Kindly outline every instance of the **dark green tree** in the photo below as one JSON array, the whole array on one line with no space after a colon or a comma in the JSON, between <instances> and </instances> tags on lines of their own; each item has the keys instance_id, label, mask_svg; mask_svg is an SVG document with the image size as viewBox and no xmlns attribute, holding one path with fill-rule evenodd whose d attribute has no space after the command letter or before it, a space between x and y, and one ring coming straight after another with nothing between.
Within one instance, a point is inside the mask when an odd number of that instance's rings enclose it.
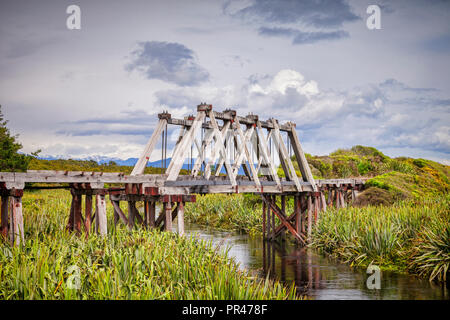
<instances>
[{"instance_id":1,"label":"dark green tree","mask_svg":"<svg viewBox=\"0 0 450 320\"><path fill-rule=\"evenodd\" d=\"M1 104L0 106L0 171L6 172L15 171L26 171L29 163L33 157L37 155L40 151L35 152L30 155L23 154L18 152L23 146L17 141L19 135L13 136L11 135L9 130L6 126L8 122L4 117L1 111Z\"/></svg>"}]
</instances>

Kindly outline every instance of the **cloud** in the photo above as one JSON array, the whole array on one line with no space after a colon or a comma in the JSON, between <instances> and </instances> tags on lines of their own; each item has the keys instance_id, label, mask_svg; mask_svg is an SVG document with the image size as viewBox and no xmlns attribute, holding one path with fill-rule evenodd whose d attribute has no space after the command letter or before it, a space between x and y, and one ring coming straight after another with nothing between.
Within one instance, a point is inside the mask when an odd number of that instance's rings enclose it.
<instances>
[{"instance_id":1,"label":"cloud","mask_svg":"<svg viewBox=\"0 0 450 320\"><path fill-rule=\"evenodd\" d=\"M156 41L138 42L138 48L131 53L131 62L126 65L126 70L130 72L134 70L139 72L149 79L158 79L167 82L176 84L180 86L195 86L210 79L208 71L198 64L197 59L193 51L182 44Z\"/></svg>"},{"instance_id":2,"label":"cloud","mask_svg":"<svg viewBox=\"0 0 450 320\"><path fill-rule=\"evenodd\" d=\"M231 0L226 2L223 7L226 14L258 26L257 31L259 35L269 37L283 37L291 39L293 45L311 44L321 41L326 41L343 39L350 37L347 31L336 29L342 27L344 23L362 19L352 12L348 3L343 0L325 0L321 1L311 0L306 0L302 1L292 0L277 1L271 0L255 0L243 5L241 4L236 8L235 0ZM327 29L330 31L323 31Z\"/></svg>"},{"instance_id":3,"label":"cloud","mask_svg":"<svg viewBox=\"0 0 450 320\"><path fill-rule=\"evenodd\" d=\"M249 77L247 83L241 86L231 86L219 88L203 86L194 89L168 90L157 92L158 102L172 108L193 107L201 101L212 103L214 108L219 111L228 108L236 109L240 115L244 116L248 113L258 114L261 119L276 118L282 122L289 121L295 122L301 138L312 151L319 150L334 151L330 148L348 147L358 144L370 145L379 148L413 148L438 153L450 158L450 99L436 97L437 90L430 88L415 88L394 79L388 79L380 83L368 84L342 91L320 90L317 82L306 78L298 71L286 69L272 75L253 75Z\"/></svg>"},{"instance_id":4,"label":"cloud","mask_svg":"<svg viewBox=\"0 0 450 320\"><path fill-rule=\"evenodd\" d=\"M158 106L154 108L155 112L147 112L143 110L129 110L123 111L117 116L104 116L100 118L93 118L85 119L69 122L60 123L62 128L54 132L59 135L85 137L94 136L107 136L112 135L131 136L150 137L158 120L158 112L168 111L173 117L178 118L185 116L191 111L185 107L176 108L164 107L158 103Z\"/></svg>"},{"instance_id":5,"label":"cloud","mask_svg":"<svg viewBox=\"0 0 450 320\"><path fill-rule=\"evenodd\" d=\"M341 30L326 32L319 31L309 32L304 32L296 29L290 28L280 28L276 27L272 28L262 27L258 29L258 34L265 36L276 36L287 37L292 38L292 44L296 45L305 44L310 44L326 40L336 40L349 37L349 33L345 31Z\"/></svg>"},{"instance_id":6,"label":"cloud","mask_svg":"<svg viewBox=\"0 0 450 320\"><path fill-rule=\"evenodd\" d=\"M360 17L353 13L347 2L343 0L324 0L320 1L312 0L286 0L282 1L276 0L255 0L248 5L236 11L231 13L231 15L240 18L254 20L266 23L286 24L299 23L317 28L333 28L342 26L346 22L352 22L360 19ZM228 1L224 6L224 11L229 13L229 8L233 7L234 1Z\"/></svg>"}]
</instances>

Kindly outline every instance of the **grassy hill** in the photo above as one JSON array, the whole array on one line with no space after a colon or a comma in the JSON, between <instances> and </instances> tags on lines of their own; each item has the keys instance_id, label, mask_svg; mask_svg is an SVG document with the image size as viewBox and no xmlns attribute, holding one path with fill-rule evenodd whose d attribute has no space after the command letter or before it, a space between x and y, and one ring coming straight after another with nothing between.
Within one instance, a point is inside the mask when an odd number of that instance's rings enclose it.
<instances>
[{"instance_id":1,"label":"grassy hill","mask_svg":"<svg viewBox=\"0 0 450 320\"><path fill-rule=\"evenodd\" d=\"M306 154L313 176L317 179L361 177L367 177L371 178L366 182L366 189L359 197L357 204L361 205L372 204L391 204L398 200L409 199L416 199L420 197L447 194L450 190L450 167L430 160L409 158L405 157L391 158L385 155L377 149L358 145L348 149L339 149L326 156L314 156ZM298 169L295 161L294 166Z\"/></svg>"},{"instance_id":2,"label":"grassy hill","mask_svg":"<svg viewBox=\"0 0 450 320\"><path fill-rule=\"evenodd\" d=\"M28 170L65 170L74 171L117 172L122 172L126 174L130 174L134 166L123 166L119 165L113 161L111 161L108 163L100 164L93 160L76 160L70 159L66 160L62 159L52 160L47 160L34 158L30 162L28 166ZM161 174L161 167L146 167L144 171L145 174ZM181 169L179 174L186 174L189 172L185 169Z\"/></svg>"}]
</instances>

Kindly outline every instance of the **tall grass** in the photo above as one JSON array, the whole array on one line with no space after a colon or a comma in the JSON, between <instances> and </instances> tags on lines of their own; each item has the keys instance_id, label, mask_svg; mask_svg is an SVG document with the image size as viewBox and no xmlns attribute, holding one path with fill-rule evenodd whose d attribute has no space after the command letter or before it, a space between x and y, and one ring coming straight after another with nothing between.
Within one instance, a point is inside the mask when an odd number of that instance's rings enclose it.
<instances>
[{"instance_id":1,"label":"tall grass","mask_svg":"<svg viewBox=\"0 0 450 320\"><path fill-rule=\"evenodd\" d=\"M163 232L137 229L130 232L124 227L112 228L112 212L108 211L108 225L110 232L106 237L92 235L87 239L68 233L65 228L70 205L68 192L60 191L41 191L43 192L26 193L23 199L24 209L25 244L20 247L12 247L3 241L0 247L0 299L292 299L297 297L294 287L288 289L278 282L254 278L244 271L240 271L237 264L209 242L190 237L180 237L175 234ZM80 282L77 290L70 288L69 283L78 273ZM79 273L71 271L70 266L75 266Z\"/></svg>"},{"instance_id":2,"label":"tall grass","mask_svg":"<svg viewBox=\"0 0 450 320\"><path fill-rule=\"evenodd\" d=\"M262 223L261 204L259 198L255 196L239 194L228 195L224 194L212 194L208 195L197 196L196 203L187 203L186 208L185 217L189 222L193 222L201 225L205 225L220 229L241 231L252 234L256 234L261 233L262 227Z\"/></svg>"},{"instance_id":3,"label":"tall grass","mask_svg":"<svg viewBox=\"0 0 450 320\"><path fill-rule=\"evenodd\" d=\"M436 198L430 198L413 201L404 201L388 207L378 206L370 206L362 208L350 207L338 210L334 209L322 214L313 231L313 239L311 246L321 249L355 265L366 265L373 263L385 268L414 272L427 277L431 280L448 281L448 276L450 261L450 194Z\"/></svg>"},{"instance_id":4,"label":"tall grass","mask_svg":"<svg viewBox=\"0 0 450 320\"><path fill-rule=\"evenodd\" d=\"M185 216L188 221L198 224L213 227L219 229L240 231L252 235L262 235L262 205L260 196L251 194L210 194L206 195L198 196L195 203L187 203L186 208ZM293 209L293 200L290 196L286 201L286 210L291 213ZM278 206L281 207L280 198L277 196ZM276 217L276 224L281 222Z\"/></svg>"}]
</instances>

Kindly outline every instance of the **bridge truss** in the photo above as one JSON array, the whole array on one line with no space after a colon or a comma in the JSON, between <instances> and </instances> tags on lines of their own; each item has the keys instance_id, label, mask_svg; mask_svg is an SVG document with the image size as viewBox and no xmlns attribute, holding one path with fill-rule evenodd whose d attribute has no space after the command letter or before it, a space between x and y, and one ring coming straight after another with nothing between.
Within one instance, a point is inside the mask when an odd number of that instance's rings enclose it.
<instances>
[{"instance_id":1,"label":"bridge truss","mask_svg":"<svg viewBox=\"0 0 450 320\"><path fill-rule=\"evenodd\" d=\"M264 239L269 240L284 238L287 231L299 242L305 244L311 234L312 226L321 212L333 205L341 208L356 197L356 191L363 189L364 179L346 179L314 180L295 128L295 124L291 122L280 124L276 119L260 120L257 115L238 116L236 110L214 111L211 105L203 103L197 107L197 114L180 119L173 118L166 111L158 115L159 120L153 133L129 176L122 173L56 171L0 172L1 218L1 232L4 237L17 244L24 241L23 221L21 200L26 183L51 183L53 188L57 184L71 188L72 202L67 227L69 231L88 234L95 217L95 230L101 234L107 234L106 199L107 194L114 210L114 226L121 221L131 229L138 223L148 228L158 228L169 231L173 229L172 222L177 216L178 232L184 234L184 207L186 202L195 202L197 194L226 193L252 193L260 195L262 202L262 224ZM144 174L145 169L161 137L162 174ZM177 125L180 129L171 157L167 157L168 125ZM142 217L135 203L140 201L144 203ZM289 213L287 203L291 197L293 201L293 208ZM126 201L128 210L121 210L120 201ZM157 203L162 203L162 211L156 216ZM114 187L105 188L104 183L114 184ZM82 210L84 197L84 217Z\"/></svg>"}]
</instances>

